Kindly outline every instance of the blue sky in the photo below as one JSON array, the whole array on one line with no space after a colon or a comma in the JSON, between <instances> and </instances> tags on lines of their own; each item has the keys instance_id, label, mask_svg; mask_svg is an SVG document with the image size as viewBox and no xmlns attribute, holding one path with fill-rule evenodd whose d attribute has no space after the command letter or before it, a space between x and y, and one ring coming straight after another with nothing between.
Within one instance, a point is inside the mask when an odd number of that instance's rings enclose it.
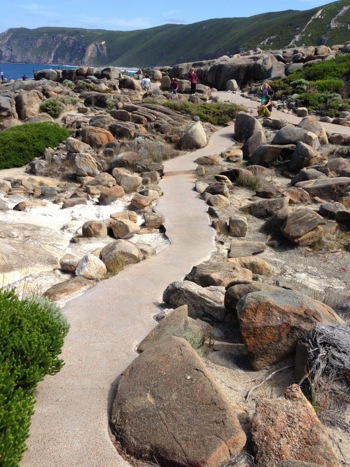
<instances>
[{"instance_id":1,"label":"blue sky","mask_svg":"<svg viewBox=\"0 0 350 467\"><path fill-rule=\"evenodd\" d=\"M144 29L170 23L181 24L189 24L213 18L240 17L245 17L267 12L290 10L306 10L332 2L325 0L250 0L246 2L238 0L175 0L174 2L154 0L114 0L32 0L6 0L1 2L0 33L10 28L25 27L31 29L44 26L57 27L73 27L93 29L128 30Z\"/></svg>"}]
</instances>

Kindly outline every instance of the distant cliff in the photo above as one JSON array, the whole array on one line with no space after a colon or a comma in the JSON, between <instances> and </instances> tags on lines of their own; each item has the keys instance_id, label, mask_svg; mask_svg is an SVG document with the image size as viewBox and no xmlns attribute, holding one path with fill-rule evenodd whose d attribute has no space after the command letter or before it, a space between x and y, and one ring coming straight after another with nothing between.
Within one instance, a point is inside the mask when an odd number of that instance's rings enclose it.
<instances>
[{"instance_id":1,"label":"distant cliff","mask_svg":"<svg viewBox=\"0 0 350 467\"><path fill-rule=\"evenodd\" d=\"M0 61L18 63L52 63L56 64L101 66L105 65L150 67L211 59L257 48L274 50L293 45L327 45L344 44L349 40L350 18L350 0L343 0L330 3L324 6L305 11L288 10L283 12L267 13L247 18L232 18L214 19L187 25L178 25L170 24L144 30L130 31L115 31L66 28L40 28L32 30L24 28L10 29L0 35Z\"/></svg>"}]
</instances>

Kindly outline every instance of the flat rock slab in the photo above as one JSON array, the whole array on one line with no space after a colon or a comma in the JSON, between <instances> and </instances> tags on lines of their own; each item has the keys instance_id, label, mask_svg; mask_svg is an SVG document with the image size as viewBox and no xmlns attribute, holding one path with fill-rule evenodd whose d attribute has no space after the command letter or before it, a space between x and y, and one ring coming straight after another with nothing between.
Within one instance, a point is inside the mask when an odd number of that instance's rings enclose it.
<instances>
[{"instance_id":1,"label":"flat rock slab","mask_svg":"<svg viewBox=\"0 0 350 467\"><path fill-rule=\"evenodd\" d=\"M247 241L236 241L231 243L228 255L229 259L230 258L242 257L249 256L264 252L266 248L265 244L261 242Z\"/></svg>"}]
</instances>

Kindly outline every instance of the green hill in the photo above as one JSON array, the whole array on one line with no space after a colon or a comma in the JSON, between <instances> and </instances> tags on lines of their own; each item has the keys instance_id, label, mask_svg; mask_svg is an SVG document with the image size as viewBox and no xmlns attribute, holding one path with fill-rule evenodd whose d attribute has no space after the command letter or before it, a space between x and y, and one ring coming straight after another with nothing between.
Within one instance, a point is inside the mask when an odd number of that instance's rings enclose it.
<instances>
[{"instance_id":1,"label":"green hill","mask_svg":"<svg viewBox=\"0 0 350 467\"><path fill-rule=\"evenodd\" d=\"M116 31L45 27L32 30L24 28L10 29L0 35L0 61L7 62L47 63L80 65L81 64L99 66L105 65L149 67L211 59L257 48L266 49L278 49L291 46L328 44L332 45L346 43L349 39L350 17L350 0L341 0L305 11L290 10L272 13L266 13L246 18L231 18L213 19L187 25L169 24L143 30L129 31Z\"/></svg>"}]
</instances>

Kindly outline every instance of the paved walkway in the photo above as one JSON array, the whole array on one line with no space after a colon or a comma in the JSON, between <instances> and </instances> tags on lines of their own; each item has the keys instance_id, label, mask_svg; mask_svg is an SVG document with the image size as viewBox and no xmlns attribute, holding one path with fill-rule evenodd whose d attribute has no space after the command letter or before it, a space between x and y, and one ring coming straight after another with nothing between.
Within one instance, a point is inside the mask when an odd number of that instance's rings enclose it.
<instances>
[{"instance_id":1,"label":"paved walkway","mask_svg":"<svg viewBox=\"0 0 350 467\"><path fill-rule=\"evenodd\" d=\"M116 467L129 465L116 453L108 432L108 413L116 383L116 379L137 356L135 349L137 345L151 330L156 324L152 317L159 311L158 305L161 301L163 292L170 282L183 279L193 266L209 258L215 247L214 230L210 227L206 204L198 198L193 190L195 159L200 156L218 154L231 145L234 126L229 126L214 134L207 147L165 163L165 175L160 184L165 194L158 203L158 211L165 214L167 233L172 244L158 255L138 264L126 268L121 274L100 283L80 297L68 303L64 309L71 326L63 351L65 365L61 372L53 377L48 377L38 386L36 412L32 419L31 434L27 444L28 449L20 466L27 467ZM244 100L238 95L227 93L218 93L221 99L245 103L250 109L256 109L257 102ZM301 119L274 111L274 118L285 118L296 123ZM349 132L348 128L325 125L330 131Z\"/></svg>"},{"instance_id":2,"label":"paved walkway","mask_svg":"<svg viewBox=\"0 0 350 467\"><path fill-rule=\"evenodd\" d=\"M222 129L212 137L207 147L165 163L165 175L160 184L164 192L158 204L158 211L165 214L167 234L172 244L159 254L133 266L128 267L120 274L99 284L65 306L64 311L69 320L71 327L63 349L64 368L55 377L48 377L38 386L36 412L32 419L31 434L27 444L28 448L21 465L31 467L110 467L127 465L117 454L110 440L108 429L108 394L113 395L117 376L138 356L134 349L156 324L153 317L159 310L158 305L162 300L163 291L173 281L183 279L193 266L209 258L215 247L215 234L209 223L206 204L198 198L193 190L195 164L191 161L202 155L217 154L232 144L233 126Z\"/></svg>"}]
</instances>

